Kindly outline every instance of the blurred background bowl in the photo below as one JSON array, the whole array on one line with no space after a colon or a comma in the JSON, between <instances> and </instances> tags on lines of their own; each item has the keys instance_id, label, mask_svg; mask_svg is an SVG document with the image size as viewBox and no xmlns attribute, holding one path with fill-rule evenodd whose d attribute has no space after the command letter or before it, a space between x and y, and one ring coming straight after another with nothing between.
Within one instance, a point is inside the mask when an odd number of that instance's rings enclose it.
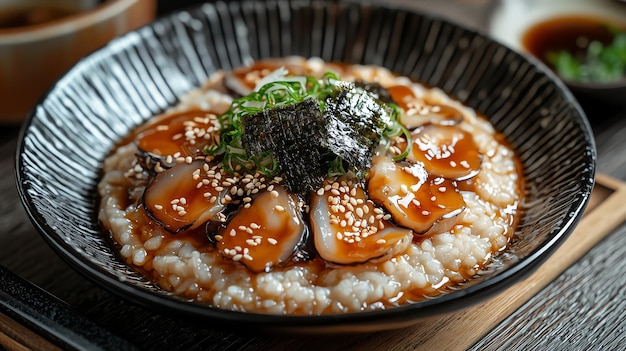
<instances>
[{"instance_id":1,"label":"blurred background bowl","mask_svg":"<svg viewBox=\"0 0 626 351\"><path fill-rule=\"evenodd\" d=\"M600 25L611 25L626 32L626 2L621 0L499 0L494 7L488 27L489 35L511 48L523 54L532 56L536 59L554 69L552 65L533 47L531 34L540 35L545 44L547 37L561 35L562 39L554 46L566 46L575 45L581 48L594 39L593 36L599 34L585 33L586 28L591 28L590 21L595 21ZM605 103L612 106L622 107L626 105L626 71L621 80L606 82L587 82L571 80L560 77L568 87L582 103Z\"/></svg>"},{"instance_id":2,"label":"blurred background bowl","mask_svg":"<svg viewBox=\"0 0 626 351\"><path fill-rule=\"evenodd\" d=\"M1 0L0 5L0 123L5 124L19 124L36 102L58 78L81 58L102 46L115 37L137 28L152 21L156 14L156 0Z\"/></svg>"}]
</instances>

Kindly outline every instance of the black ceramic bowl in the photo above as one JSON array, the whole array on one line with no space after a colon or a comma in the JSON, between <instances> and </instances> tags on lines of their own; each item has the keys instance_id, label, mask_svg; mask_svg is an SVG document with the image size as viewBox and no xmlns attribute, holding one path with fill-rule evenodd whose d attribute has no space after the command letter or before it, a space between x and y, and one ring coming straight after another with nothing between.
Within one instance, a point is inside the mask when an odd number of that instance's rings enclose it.
<instances>
[{"instance_id":1,"label":"black ceramic bowl","mask_svg":"<svg viewBox=\"0 0 626 351\"><path fill-rule=\"evenodd\" d=\"M583 214L594 184L596 152L592 133L586 118L571 94L551 73L485 36L439 19L408 11L362 4L313 1L265 1L211 3L171 14L146 27L117 39L78 63L41 99L24 124L17 156L17 183L24 206L33 222L50 245L74 268L105 288L142 306L187 317L216 321L221 324L288 331L327 332L377 330L405 326L434 315L464 308L504 290L536 269L570 234ZM157 287L116 258L98 223L96 185L100 178L103 160L121 139L150 116L160 113L177 102L178 97L195 88L217 69L229 70L257 59L290 55L317 56L326 60L381 65L429 85L438 87L485 115L516 149L523 166L526 196L521 204L523 215L509 251L497 259L488 272L457 291L432 299L387 310L339 315L307 316L269 315L221 310L175 297Z\"/></svg>"}]
</instances>

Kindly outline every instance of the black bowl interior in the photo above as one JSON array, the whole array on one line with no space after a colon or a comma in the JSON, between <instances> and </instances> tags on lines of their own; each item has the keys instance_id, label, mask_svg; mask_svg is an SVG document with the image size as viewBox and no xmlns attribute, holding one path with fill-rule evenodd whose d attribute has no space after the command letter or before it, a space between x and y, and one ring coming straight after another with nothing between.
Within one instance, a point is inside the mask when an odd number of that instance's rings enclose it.
<instances>
[{"instance_id":1,"label":"black bowl interior","mask_svg":"<svg viewBox=\"0 0 626 351\"><path fill-rule=\"evenodd\" d=\"M78 63L38 103L23 126L16 162L17 183L23 203L33 222L50 245L73 267L104 287L143 306L190 317L256 327L304 330L363 330L386 329L408 324L433 315L465 307L503 290L528 274L565 240L580 218L589 199L594 182L596 152L592 133L586 118L574 98L552 73L481 34L420 13L365 4L299 0L290 2L274 1L214 2L176 12L115 40ZM218 69L228 70L258 59L291 55L317 57L330 61L380 65L428 85L438 87L486 116L516 149L523 166L526 196L521 206L524 213L511 248L487 269L486 273L463 288L438 298L384 311L315 317L275 316L219 310L180 299L156 287L117 258L98 225L96 185L100 178L103 159L133 128L177 102L179 96L198 86Z\"/></svg>"}]
</instances>

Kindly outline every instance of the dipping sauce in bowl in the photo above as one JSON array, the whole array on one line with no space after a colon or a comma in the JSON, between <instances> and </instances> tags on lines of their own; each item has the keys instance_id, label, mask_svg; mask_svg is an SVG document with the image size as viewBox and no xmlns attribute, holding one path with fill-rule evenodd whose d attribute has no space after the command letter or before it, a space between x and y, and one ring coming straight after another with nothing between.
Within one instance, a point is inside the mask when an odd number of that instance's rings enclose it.
<instances>
[{"instance_id":1,"label":"dipping sauce in bowl","mask_svg":"<svg viewBox=\"0 0 626 351\"><path fill-rule=\"evenodd\" d=\"M607 19L593 16L578 15L557 17L541 22L528 29L522 38L522 47L556 71L565 80L586 82L605 83L623 80L626 75L626 27Z\"/></svg>"},{"instance_id":2,"label":"dipping sauce in bowl","mask_svg":"<svg viewBox=\"0 0 626 351\"><path fill-rule=\"evenodd\" d=\"M494 8L489 25L489 30L492 36L518 52L529 54L541 61L557 74L579 100L592 103L599 103L617 106L623 105L626 92L625 65L626 38L626 15L626 4L613 0L559 0L547 1L531 0L523 1L512 0L499 2Z\"/></svg>"}]
</instances>

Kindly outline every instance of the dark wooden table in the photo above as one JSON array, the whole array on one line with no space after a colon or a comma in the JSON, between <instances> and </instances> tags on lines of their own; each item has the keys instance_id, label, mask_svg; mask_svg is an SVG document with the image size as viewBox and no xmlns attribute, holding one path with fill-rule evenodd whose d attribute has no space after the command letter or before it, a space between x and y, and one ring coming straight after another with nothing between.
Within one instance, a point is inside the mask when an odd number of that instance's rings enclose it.
<instances>
[{"instance_id":1,"label":"dark wooden table","mask_svg":"<svg viewBox=\"0 0 626 351\"><path fill-rule=\"evenodd\" d=\"M0 347L10 341L15 349L23 345L41 349L56 345L63 349L177 349L184 350L341 349L355 350L374 345L391 350L415 349L410 345L403 344L403 338L411 329L358 335L328 336L258 335L220 329L216 326L202 325L149 311L120 299L88 281L65 264L47 245L32 226L18 198L14 174L14 157L19 126L2 125L0 131L0 314L0 339ZM626 226L623 222L603 240L533 297L483 336L469 349L479 350L623 350L626 343ZM592 101L581 101L596 136L598 155L598 172L626 182L626 106L605 106ZM459 1L454 7L447 1L398 1L398 3L440 13L454 21L483 30L487 14L485 10L488 1L474 0ZM14 335L7 335L6 330L12 330Z\"/></svg>"}]
</instances>

